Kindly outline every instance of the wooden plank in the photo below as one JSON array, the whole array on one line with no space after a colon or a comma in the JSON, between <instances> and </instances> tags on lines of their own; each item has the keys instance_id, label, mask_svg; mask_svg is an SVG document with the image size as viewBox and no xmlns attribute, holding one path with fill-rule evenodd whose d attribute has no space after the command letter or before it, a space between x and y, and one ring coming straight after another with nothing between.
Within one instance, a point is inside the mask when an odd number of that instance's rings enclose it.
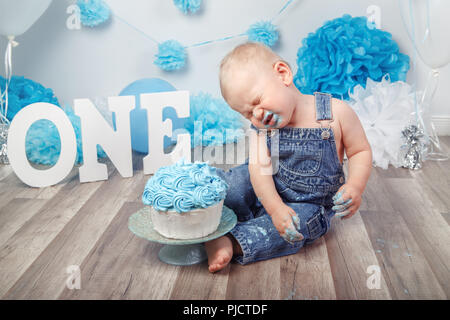
<instances>
[{"instance_id":1,"label":"wooden plank","mask_svg":"<svg viewBox=\"0 0 450 320\"><path fill-rule=\"evenodd\" d=\"M376 248L377 256L381 265L385 270L385 274L391 290L392 299L446 299L446 295L433 273L433 272L416 241L399 212L393 211L384 211L366 211L362 213L362 216L371 239L373 247Z\"/></svg>"},{"instance_id":2,"label":"wooden plank","mask_svg":"<svg viewBox=\"0 0 450 320\"><path fill-rule=\"evenodd\" d=\"M412 171L406 168L398 167L400 168L395 168L394 166L390 165L389 165L387 169L383 169L379 167L374 167L373 169L377 171L380 176L384 178L397 178L402 179L400 178L407 179L411 179L412 177L411 173Z\"/></svg>"},{"instance_id":3,"label":"wooden plank","mask_svg":"<svg viewBox=\"0 0 450 320\"><path fill-rule=\"evenodd\" d=\"M395 208L398 199L386 185L392 179L403 185L401 189L407 189L414 179L406 180L392 175L392 177L380 174L381 170L377 169L372 173L370 190L367 194L367 201L373 205L371 210L363 211L362 216L374 247L386 277L393 299L441 299L445 294L436 279L428 263L416 242L401 214ZM402 212L409 210L409 206L399 208Z\"/></svg>"},{"instance_id":4,"label":"wooden plank","mask_svg":"<svg viewBox=\"0 0 450 320\"><path fill-rule=\"evenodd\" d=\"M134 174L133 179L136 180L134 184L134 189L129 194L126 201L133 202L138 202L142 203L142 194L148 179L154 175L152 174L144 175L143 169L143 165L142 160L145 155L140 154L136 152L133 152L134 165L133 169Z\"/></svg>"},{"instance_id":5,"label":"wooden plank","mask_svg":"<svg viewBox=\"0 0 450 320\"><path fill-rule=\"evenodd\" d=\"M0 164L0 180L1 182L4 178L13 173L13 171L11 165L6 165L2 164L1 166Z\"/></svg>"},{"instance_id":6,"label":"wooden plank","mask_svg":"<svg viewBox=\"0 0 450 320\"><path fill-rule=\"evenodd\" d=\"M441 212L442 217L446 220L447 224L450 224L450 212Z\"/></svg>"},{"instance_id":7,"label":"wooden plank","mask_svg":"<svg viewBox=\"0 0 450 320\"><path fill-rule=\"evenodd\" d=\"M402 215L403 219L411 232L443 289L448 297L450 297L450 245L450 228L443 217L434 206L434 204L428 196L428 194L422 191L420 183L416 180L410 181L406 186L402 179L389 179L384 183L387 189L394 209Z\"/></svg>"},{"instance_id":8,"label":"wooden plank","mask_svg":"<svg viewBox=\"0 0 450 320\"><path fill-rule=\"evenodd\" d=\"M368 299L391 299L390 293L383 275L380 276L380 289L369 289L367 285L367 280L370 275L367 271L370 266L379 264L360 214L356 213L352 218L343 220L335 217L332 221L333 238L334 237L333 241L338 241L338 246L330 240L331 235L327 234L325 237L327 243L330 266L335 280L336 296L337 299ZM337 247L340 250L336 251Z\"/></svg>"},{"instance_id":9,"label":"wooden plank","mask_svg":"<svg viewBox=\"0 0 450 320\"><path fill-rule=\"evenodd\" d=\"M136 236L128 229L128 219L130 215L139 210L143 206L141 202L125 202L106 230L81 265L81 286L80 290L64 288L58 299L169 299L180 267L165 264L158 259L157 254L161 246Z\"/></svg>"},{"instance_id":10,"label":"wooden plank","mask_svg":"<svg viewBox=\"0 0 450 320\"><path fill-rule=\"evenodd\" d=\"M0 208L0 247L18 230L34 215L40 210L47 201L40 199L12 199L2 208Z\"/></svg>"},{"instance_id":11,"label":"wooden plank","mask_svg":"<svg viewBox=\"0 0 450 320\"><path fill-rule=\"evenodd\" d=\"M27 187L20 190L16 195L16 197L21 198L49 199L59 192L60 189L66 184L73 180L79 181L78 168L79 170L80 165L78 165L73 167L69 174L62 180L57 184L51 186L38 188L34 187L27 186ZM50 166L41 166L41 170L48 168Z\"/></svg>"},{"instance_id":12,"label":"wooden plank","mask_svg":"<svg viewBox=\"0 0 450 320\"><path fill-rule=\"evenodd\" d=\"M433 204L434 207L440 212L448 212L450 209L450 167L446 170L444 169L443 164L435 161L425 161L421 170L415 171L411 173L415 180L420 184L422 192L427 194L427 196Z\"/></svg>"},{"instance_id":13,"label":"wooden plank","mask_svg":"<svg viewBox=\"0 0 450 320\"><path fill-rule=\"evenodd\" d=\"M115 170L115 174L102 184L100 188L95 192L77 213L65 226L63 230L59 233L24 274L9 291L6 296L7 298L22 299L56 299L64 289L66 277L65 270L69 265L80 265L125 201L133 187L134 178L122 178Z\"/></svg>"},{"instance_id":14,"label":"wooden plank","mask_svg":"<svg viewBox=\"0 0 450 320\"><path fill-rule=\"evenodd\" d=\"M371 211L383 210L392 211L393 207L390 201L389 193L388 192L384 185L384 180L388 178L383 173L383 169L379 168L373 168L371 174L370 178L368 182L365 190L363 194L360 210L373 210ZM406 181L410 180L404 179Z\"/></svg>"},{"instance_id":15,"label":"wooden plank","mask_svg":"<svg viewBox=\"0 0 450 320\"><path fill-rule=\"evenodd\" d=\"M62 181L68 181L53 198L48 201L47 205L43 208L27 222L23 226L0 250L0 264L5 270L10 271L0 276L0 283L4 284L0 288L0 296L4 295L7 291L22 274L64 227L68 222L103 183L103 181L80 184L79 180L73 177L67 177ZM112 165L108 166L108 175L114 172L115 168ZM31 189L29 187L20 182L25 188ZM17 177L14 178L18 181Z\"/></svg>"},{"instance_id":16,"label":"wooden plank","mask_svg":"<svg viewBox=\"0 0 450 320\"><path fill-rule=\"evenodd\" d=\"M428 196L437 210L442 213L450 212L450 160L444 161L437 161L427 160L422 163L422 169L418 170L412 170L411 174L414 179L420 183L422 189ZM441 146L444 153L450 154L450 143L448 142L450 137L440 137Z\"/></svg>"},{"instance_id":17,"label":"wooden plank","mask_svg":"<svg viewBox=\"0 0 450 320\"><path fill-rule=\"evenodd\" d=\"M374 181L375 178L373 174L375 170L382 170L378 168L373 168L372 173L362 197L362 202L359 211L352 218L343 220L339 218L333 218L331 222L331 229L325 236L330 266L332 272L337 299L390 299L391 297L383 275L381 277L381 289L369 289L366 283L370 274L366 273L369 266L378 264L376 256L360 214L361 209L380 205L365 195L373 193L378 194L377 186ZM344 161L343 170L348 180L348 161Z\"/></svg>"},{"instance_id":18,"label":"wooden plank","mask_svg":"<svg viewBox=\"0 0 450 320\"><path fill-rule=\"evenodd\" d=\"M246 265L242 265L235 263L231 264L226 295L226 299L243 299L247 300L262 299L280 299L280 259L271 259Z\"/></svg>"},{"instance_id":19,"label":"wooden plank","mask_svg":"<svg viewBox=\"0 0 450 320\"><path fill-rule=\"evenodd\" d=\"M446 185L443 186L444 189L447 190L450 188L450 160L446 160L448 161L442 161L438 162L439 166L439 169L442 174L446 176ZM450 156L450 136L441 136L443 137L439 137L444 152L449 156ZM445 198L447 206L440 212L443 217L447 222L449 225L450 223L450 198Z\"/></svg>"},{"instance_id":20,"label":"wooden plank","mask_svg":"<svg viewBox=\"0 0 450 320\"><path fill-rule=\"evenodd\" d=\"M230 265L218 272L214 273L210 273L208 270L208 265L206 261L196 265L181 268L170 297L170 299L185 299L210 300L225 299L230 267Z\"/></svg>"},{"instance_id":21,"label":"wooden plank","mask_svg":"<svg viewBox=\"0 0 450 320\"><path fill-rule=\"evenodd\" d=\"M20 180L14 172L5 177L0 185L0 208L7 202L14 198L39 199L50 199L58 193L66 184L75 179L78 179L78 170L74 167L69 174L61 181L57 184L52 186L39 188L37 187L32 187L27 185Z\"/></svg>"},{"instance_id":22,"label":"wooden plank","mask_svg":"<svg viewBox=\"0 0 450 320\"><path fill-rule=\"evenodd\" d=\"M29 187L21 182L16 176L13 172L12 174L7 175L0 183L0 208L7 204L8 202L17 196L19 192L25 189L28 189Z\"/></svg>"},{"instance_id":23,"label":"wooden plank","mask_svg":"<svg viewBox=\"0 0 450 320\"><path fill-rule=\"evenodd\" d=\"M326 244L329 260L330 268L332 273L335 291L336 299L345 300L353 300L358 299L357 294L352 282L352 279L346 264L345 258L337 240L336 235L333 229L324 236Z\"/></svg>"},{"instance_id":24,"label":"wooden plank","mask_svg":"<svg viewBox=\"0 0 450 320\"><path fill-rule=\"evenodd\" d=\"M22 182L17 176L14 172L3 179L2 182L6 183L7 187L7 193L8 200L16 197L19 198L35 198L41 193L43 188L30 187L30 186ZM0 198L1 200L1 195Z\"/></svg>"},{"instance_id":25,"label":"wooden plank","mask_svg":"<svg viewBox=\"0 0 450 320\"><path fill-rule=\"evenodd\" d=\"M3 272L0 275L0 297L4 295L40 254L75 215L77 212L94 193L104 182L97 182L80 184L78 180L74 179L60 189L59 191L52 199L48 200L45 206L29 220L25 222L17 232L5 243L0 248L0 268ZM53 257L49 257L50 262Z\"/></svg>"},{"instance_id":26,"label":"wooden plank","mask_svg":"<svg viewBox=\"0 0 450 320\"><path fill-rule=\"evenodd\" d=\"M325 299L327 300L336 299L336 294L329 262L325 240L321 237L312 243L305 246L296 254L287 256L281 258L281 272L280 276L281 290L281 298L287 300L320 300Z\"/></svg>"}]
</instances>

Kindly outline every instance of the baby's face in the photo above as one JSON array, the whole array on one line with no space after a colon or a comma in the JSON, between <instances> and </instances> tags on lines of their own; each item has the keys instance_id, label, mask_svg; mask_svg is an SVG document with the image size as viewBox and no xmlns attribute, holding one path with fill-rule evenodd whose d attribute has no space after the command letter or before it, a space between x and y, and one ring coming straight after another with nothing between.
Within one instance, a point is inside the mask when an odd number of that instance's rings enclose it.
<instances>
[{"instance_id":1,"label":"baby's face","mask_svg":"<svg viewBox=\"0 0 450 320\"><path fill-rule=\"evenodd\" d=\"M255 127L262 128L281 128L287 125L290 121L296 104L293 99L292 92L283 80L275 70L271 70L257 74L239 70L235 75L233 79L233 83L228 86L227 101L232 108L240 113L252 122Z\"/></svg>"}]
</instances>

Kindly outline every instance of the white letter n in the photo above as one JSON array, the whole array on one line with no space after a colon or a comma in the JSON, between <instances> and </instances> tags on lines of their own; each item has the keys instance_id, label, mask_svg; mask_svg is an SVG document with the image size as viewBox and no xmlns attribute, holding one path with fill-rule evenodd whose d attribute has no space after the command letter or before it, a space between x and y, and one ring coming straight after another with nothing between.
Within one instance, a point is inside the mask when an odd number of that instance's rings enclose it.
<instances>
[{"instance_id":1,"label":"white letter n","mask_svg":"<svg viewBox=\"0 0 450 320\"><path fill-rule=\"evenodd\" d=\"M79 169L80 182L86 182L102 180L106 180L108 177L106 165L98 163L97 158L97 143L101 146L123 178L133 176L130 125L129 113L135 106L135 96L108 97L108 104L110 111L115 112L116 126L116 132L107 122L89 99L74 99L74 111L81 119L81 123L83 155L83 164Z\"/></svg>"}]
</instances>

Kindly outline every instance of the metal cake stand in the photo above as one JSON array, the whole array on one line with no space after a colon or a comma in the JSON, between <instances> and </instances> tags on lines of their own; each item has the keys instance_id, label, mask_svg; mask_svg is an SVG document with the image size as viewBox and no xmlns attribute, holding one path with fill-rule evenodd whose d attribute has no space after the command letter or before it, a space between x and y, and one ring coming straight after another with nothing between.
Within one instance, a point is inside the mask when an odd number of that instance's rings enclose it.
<instances>
[{"instance_id":1,"label":"metal cake stand","mask_svg":"<svg viewBox=\"0 0 450 320\"><path fill-rule=\"evenodd\" d=\"M150 207L146 206L130 216L128 222L129 229L137 236L148 240L154 242L165 244L159 251L158 256L160 260L168 264L184 266L200 263L207 259L206 252L202 243L215 239L229 232L237 224L237 218L233 211L224 205L220 223L216 231L205 237L192 239L176 239L166 238L154 230L150 215Z\"/></svg>"}]
</instances>

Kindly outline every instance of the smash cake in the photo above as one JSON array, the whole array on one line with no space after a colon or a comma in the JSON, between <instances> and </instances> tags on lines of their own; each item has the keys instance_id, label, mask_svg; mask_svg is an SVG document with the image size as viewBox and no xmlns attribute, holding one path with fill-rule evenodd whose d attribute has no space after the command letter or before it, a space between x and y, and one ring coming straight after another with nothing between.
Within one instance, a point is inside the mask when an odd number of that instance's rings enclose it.
<instances>
[{"instance_id":1,"label":"smash cake","mask_svg":"<svg viewBox=\"0 0 450 320\"><path fill-rule=\"evenodd\" d=\"M147 181L142 197L143 204L150 206L150 215L154 229L164 237L178 239L190 239L204 237L216 231L221 219L223 204L228 184L216 174L216 168L209 166L207 162L186 163L183 158L175 164L159 168L155 174Z\"/></svg>"}]
</instances>

